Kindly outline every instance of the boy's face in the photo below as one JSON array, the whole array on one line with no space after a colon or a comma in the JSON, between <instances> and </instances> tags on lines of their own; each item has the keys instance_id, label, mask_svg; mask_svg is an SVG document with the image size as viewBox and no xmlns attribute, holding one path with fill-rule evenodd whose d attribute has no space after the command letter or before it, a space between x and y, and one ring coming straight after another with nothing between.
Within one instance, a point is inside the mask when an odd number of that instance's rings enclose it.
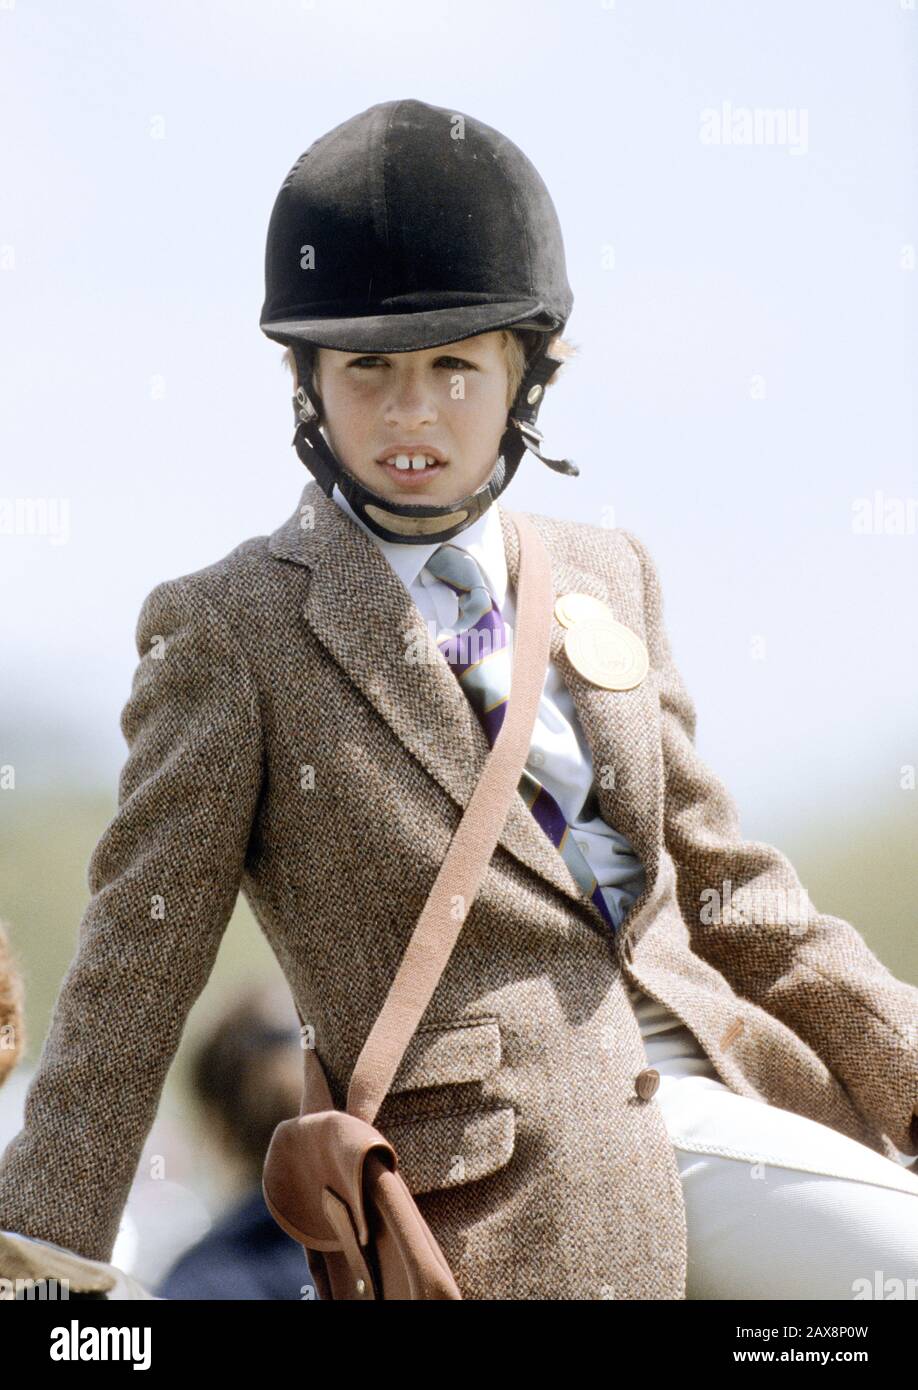
<instances>
[{"instance_id":1,"label":"boy's face","mask_svg":"<svg viewBox=\"0 0 918 1390\"><path fill-rule=\"evenodd\" d=\"M481 486L492 473L507 417L508 367L500 331L493 331L436 348L396 353L363 354L318 348L316 377L323 404L323 423L329 444L348 471L373 491L392 500L418 500L437 505L450 505ZM439 462L419 470L410 465L428 449ZM410 467L398 469L394 453L408 454Z\"/></svg>"}]
</instances>

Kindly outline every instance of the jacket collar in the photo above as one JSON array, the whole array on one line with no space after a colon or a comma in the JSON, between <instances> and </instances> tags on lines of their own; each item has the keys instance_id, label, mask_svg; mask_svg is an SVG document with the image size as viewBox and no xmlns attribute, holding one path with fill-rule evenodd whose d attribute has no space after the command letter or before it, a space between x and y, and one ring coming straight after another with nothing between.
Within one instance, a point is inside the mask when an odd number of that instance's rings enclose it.
<instances>
[{"instance_id":1,"label":"jacket collar","mask_svg":"<svg viewBox=\"0 0 918 1390\"><path fill-rule=\"evenodd\" d=\"M304 488L295 513L268 537L268 551L276 560L304 566L310 575L299 610L310 629L432 777L464 810L480 776L490 748L479 721L404 584L373 538L312 480ZM565 628L553 621L550 652L569 690L593 758L597 792L604 818L631 841L645 868L646 887L628 917L634 919L652 893L659 867L663 828L663 778L656 680L653 671L632 691L607 691L591 685L569 663L563 651ZM498 844L585 909L604 936L609 929L519 795L511 804ZM574 563L558 538L557 523L530 514L550 555L554 598L573 591L589 593L607 603L616 618L637 629L643 616L624 610L621 586L610 587L606 578ZM497 513L503 539L508 580L515 590L519 571L519 537L510 515L495 501L489 510Z\"/></svg>"},{"instance_id":2,"label":"jacket collar","mask_svg":"<svg viewBox=\"0 0 918 1390\"><path fill-rule=\"evenodd\" d=\"M498 607L504 604L508 581L503 533L498 509L492 504L477 520L452 539L450 543L469 552L478 563L490 592ZM408 590L430 558L440 548L440 542L422 545L386 541L370 530L336 486L333 490L332 499L380 550Z\"/></svg>"}]
</instances>

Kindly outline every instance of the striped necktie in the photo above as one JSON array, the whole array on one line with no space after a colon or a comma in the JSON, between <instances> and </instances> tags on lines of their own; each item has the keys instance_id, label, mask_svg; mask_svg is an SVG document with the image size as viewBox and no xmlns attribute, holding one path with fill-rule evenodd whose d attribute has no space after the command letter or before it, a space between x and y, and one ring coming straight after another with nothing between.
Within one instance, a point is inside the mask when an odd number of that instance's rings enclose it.
<instances>
[{"instance_id":1,"label":"striped necktie","mask_svg":"<svg viewBox=\"0 0 918 1390\"><path fill-rule=\"evenodd\" d=\"M503 722L510 690L512 652L503 618L485 583L480 567L468 552L448 542L433 553L424 568L456 592L460 604L456 634L437 643L478 716L492 747ZM613 896L608 901L585 858L556 799L525 767L517 788L540 826L558 850L579 885L598 909L614 934L618 925Z\"/></svg>"}]
</instances>

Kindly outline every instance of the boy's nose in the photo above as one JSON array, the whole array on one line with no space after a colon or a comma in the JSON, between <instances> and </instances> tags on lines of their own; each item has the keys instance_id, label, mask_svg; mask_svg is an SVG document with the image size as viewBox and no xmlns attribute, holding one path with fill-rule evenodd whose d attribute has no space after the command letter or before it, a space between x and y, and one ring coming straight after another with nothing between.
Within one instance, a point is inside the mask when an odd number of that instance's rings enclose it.
<instances>
[{"instance_id":1,"label":"boy's nose","mask_svg":"<svg viewBox=\"0 0 918 1390\"><path fill-rule=\"evenodd\" d=\"M417 355L408 352L390 359L390 367L387 375L390 398L394 406L404 409L416 410L423 405L434 405L437 382L436 373L429 363L404 360ZM399 362L398 356L404 358Z\"/></svg>"},{"instance_id":2,"label":"boy's nose","mask_svg":"<svg viewBox=\"0 0 918 1390\"><path fill-rule=\"evenodd\" d=\"M404 425L406 429L410 429L422 423L430 423L435 420L437 412L436 404L430 391L417 382L394 386L386 407L386 423L394 425Z\"/></svg>"}]
</instances>

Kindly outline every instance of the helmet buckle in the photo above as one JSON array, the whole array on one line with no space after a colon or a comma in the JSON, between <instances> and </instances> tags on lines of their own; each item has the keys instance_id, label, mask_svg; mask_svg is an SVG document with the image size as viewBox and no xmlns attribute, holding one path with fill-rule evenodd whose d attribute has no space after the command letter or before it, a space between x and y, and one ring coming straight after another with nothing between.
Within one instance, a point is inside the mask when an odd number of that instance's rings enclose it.
<instances>
[{"instance_id":1,"label":"helmet buckle","mask_svg":"<svg viewBox=\"0 0 918 1390\"><path fill-rule=\"evenodd\" d=\"M300 407L297 412L298 417L301 421L306 422L317 416L317 411L302 386L296 388L295 399L298 403Z\"/></svg>"},{"instance_id":2,"label":"helmet buckle","mask_svg":"<svg viewBox=\"0 0 918 1390\"><path fill-rule=\"evenodd\" d=\"M527 438L542 443L543 435L533 424L521 420L511 415L512 424Z\"/></svg>"}]
</instances>

